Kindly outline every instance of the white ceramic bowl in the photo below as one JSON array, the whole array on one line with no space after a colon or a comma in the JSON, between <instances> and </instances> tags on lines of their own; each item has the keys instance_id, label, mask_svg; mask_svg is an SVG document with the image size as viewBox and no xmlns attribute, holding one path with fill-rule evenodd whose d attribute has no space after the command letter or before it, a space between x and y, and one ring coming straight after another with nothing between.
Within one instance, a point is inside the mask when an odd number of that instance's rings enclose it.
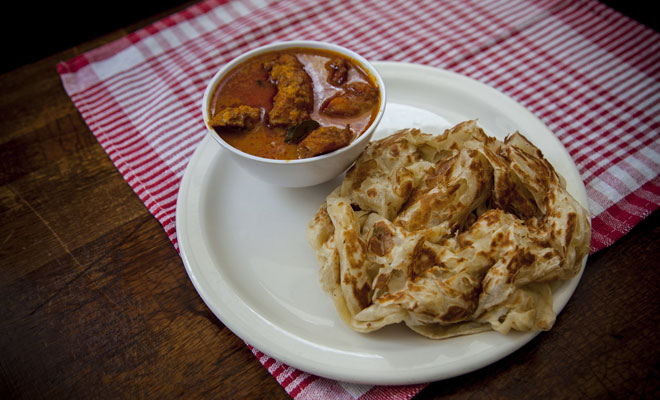
<instances>
[{"instance_id":1,"label":"white ceramic bowl","mask_svg":"<svg viewBox=\"0 0 660 400\"><path fill-rule=\"evenodd\" d=\"M228 150L234 160L251 174L266 182L285 187L304 187L323 183L339 175L347 169L366 147L382 117L385 110L386 98L386 90L382 79L378 72L368 61L358 54L340 46L329 43L312 41L289 41L269 44L247 52L236 58L221 68L210 81L204 93L202 109L204 121L209 133L224 149ZM223 140L210 125L213 94L217 85L229 71L239 64L250 58L262 53L290 48L308 48L330 50L347 56L359 63L361 67L371 75L375 80L380 92L380 101L378 114L366 131L350 144L345 147L323 155L304 159L288 160L278 160L263 158L248 154L233 147Z\"/></svg>"}]
</instances>

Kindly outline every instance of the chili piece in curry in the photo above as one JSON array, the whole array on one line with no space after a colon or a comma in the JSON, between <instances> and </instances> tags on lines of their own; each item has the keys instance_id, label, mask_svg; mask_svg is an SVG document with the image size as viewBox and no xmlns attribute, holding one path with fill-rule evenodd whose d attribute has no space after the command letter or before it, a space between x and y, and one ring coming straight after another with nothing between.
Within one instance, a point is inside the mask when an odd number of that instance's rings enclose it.
<instances>
[{"instance_id":1,"label":"chili piece in curry","mask_svg":"<svg viewBox=\"0 0 660 400\"><path fill-rule=\"evenodd\" d=\"M356 61L335 52L317 49L298 48L266 53L253 57L230 71L215 89L210 125L230 145L242 151L260 157L285 160L307 158L327 153L346 146L365 131L374 120L379 111L380 95L374 80Z\"/></svg>"}]
</instances>

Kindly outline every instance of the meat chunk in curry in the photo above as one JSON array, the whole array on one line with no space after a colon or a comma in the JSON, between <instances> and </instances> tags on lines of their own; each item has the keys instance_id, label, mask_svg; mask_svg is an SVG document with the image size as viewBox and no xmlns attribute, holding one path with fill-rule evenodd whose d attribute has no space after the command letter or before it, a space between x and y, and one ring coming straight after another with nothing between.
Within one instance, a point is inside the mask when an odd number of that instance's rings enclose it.
<instances>
[{"instance_id":1,"label":"meat chunk in curry","mask_svg":"<svg viewBox=\"0 0 660 400\"><path fill-rule=\"evenodd\" d=\"M350 117L359 115L373 108L379 99L379 92L375 87L363 82L352 82L344 86L344 90L338 94L326 100L322 106L322 112L328 115L344 117Z\"/></svg>"},{"instance_id":2,"label":"meat chunk in curry","mask_svg":"<svg viewBox=\"0 0 660 400\"><path fill-rule=\"evenodd\" d=\"M288 54L282 54L274 60L265 65L270 71L271 80L276 83L277 91L273 101L273 106L269 113L269 121L271 125L286 127L296 125L308 119L313 108L314 97L313 92L313 84L311 79L302 65L295 56Z\"/></svg>"},{"instance_id":3,"label":"meat chunk in curry","mask_svg":"<svg viewBox=\"0 0 660 400\"><path fill-rule=\"evenodd\" d=\"M306 158L328 153L348 145L353 140L353 133L348 125L343 129L333 126L320 127L309 133L298 145L297 153L299 158Z\"/></svg>"},{"instance_id":4,"label":"meat chunk in curry","mask_svg":"<svg viewBox=\"0 0 660 400\"><path fill-rule=\"evenodd\" d=\"M225 127L237 129L250 129L261 120L261 110L252 106L240 105L242 106L231 107L227 107L220 110L212 117L210 123L213 128L221 127Z\"/></svg>"},{"instance_id":5,"label":"meat chunk in curry","mask_svg":"<svg viewBox=\"0 0 660 400\"><path fill-rule=\"evenodd\" d=\"M346 81L348 77L349 65L348 61L344 58L336 57L329 61L325 64L325 68L328 72L327 82L335 86L339 86L343 85Z\"/></svg>"}]
</instances>

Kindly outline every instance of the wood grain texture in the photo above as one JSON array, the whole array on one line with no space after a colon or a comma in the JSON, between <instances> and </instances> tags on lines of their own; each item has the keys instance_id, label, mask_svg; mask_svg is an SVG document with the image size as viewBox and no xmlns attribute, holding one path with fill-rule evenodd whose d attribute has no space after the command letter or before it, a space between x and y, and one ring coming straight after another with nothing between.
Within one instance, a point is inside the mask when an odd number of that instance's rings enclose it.
<instances>
[{"instance_id":1,"label":"wood grain texture","mask_svg":"<svg viewBox=\"0 0 660 400\"><path fill-rule=\"evenodd\" d=\"M259 363L245 344L221 324L200 299L187 276L181 260L159 225L122 178L87 127L63 89L55 67L57 62L108 42L161 17L170 10L130 27L0 76L0 265L0 398L40 399L65 398L288 398L286 393Z\"/></svg>"},{"instance_id":2,"label":"wood grain texture","mask_svg":"<svg viewBox=\"0 0 660 400\"><path fill-rule=\"evenodd\" d=\"M35 399L72 398L289 398L285 392L260 364L247 347L212 314L195 292L179 257L159 225L115 169L65 93L55 69L56 62L111 41L162 16L158 14L149 20L0 76L0 278L0 398ZM550 332L546 332L510 356L473 373L429 385L416 399L455 398L501 399L538 398L660 398L660 212L656 212L615 245L591 257L578 289Z\"/></svg>"}]
</instances>

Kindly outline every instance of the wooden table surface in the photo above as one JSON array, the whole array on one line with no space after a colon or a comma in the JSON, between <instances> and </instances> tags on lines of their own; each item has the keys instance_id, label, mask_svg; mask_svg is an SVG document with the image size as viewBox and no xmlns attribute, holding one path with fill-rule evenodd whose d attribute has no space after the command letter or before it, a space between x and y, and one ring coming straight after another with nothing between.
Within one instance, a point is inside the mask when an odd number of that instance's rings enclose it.
<instances>
[{"instance_id":1,"label":"wooden table surface","mask_svg":"<svg viewBox=\"0 0 660 400\"><path fill-rule=\"evenodd\" d=\"M57 62L108 42L163 16L157 16L0 76L0 342L0 398L50 399L55 398L289 398L243 343L214 316L198 296L186 274L181 260L160 226L128 186L99 145L63 89L55 68ZM656 211L615 245L590 257L582 281L552 330L541 334L514 354L473 373L429 385L415 398L660 398L660 213Z\"/></svg>"}]
</instances>

